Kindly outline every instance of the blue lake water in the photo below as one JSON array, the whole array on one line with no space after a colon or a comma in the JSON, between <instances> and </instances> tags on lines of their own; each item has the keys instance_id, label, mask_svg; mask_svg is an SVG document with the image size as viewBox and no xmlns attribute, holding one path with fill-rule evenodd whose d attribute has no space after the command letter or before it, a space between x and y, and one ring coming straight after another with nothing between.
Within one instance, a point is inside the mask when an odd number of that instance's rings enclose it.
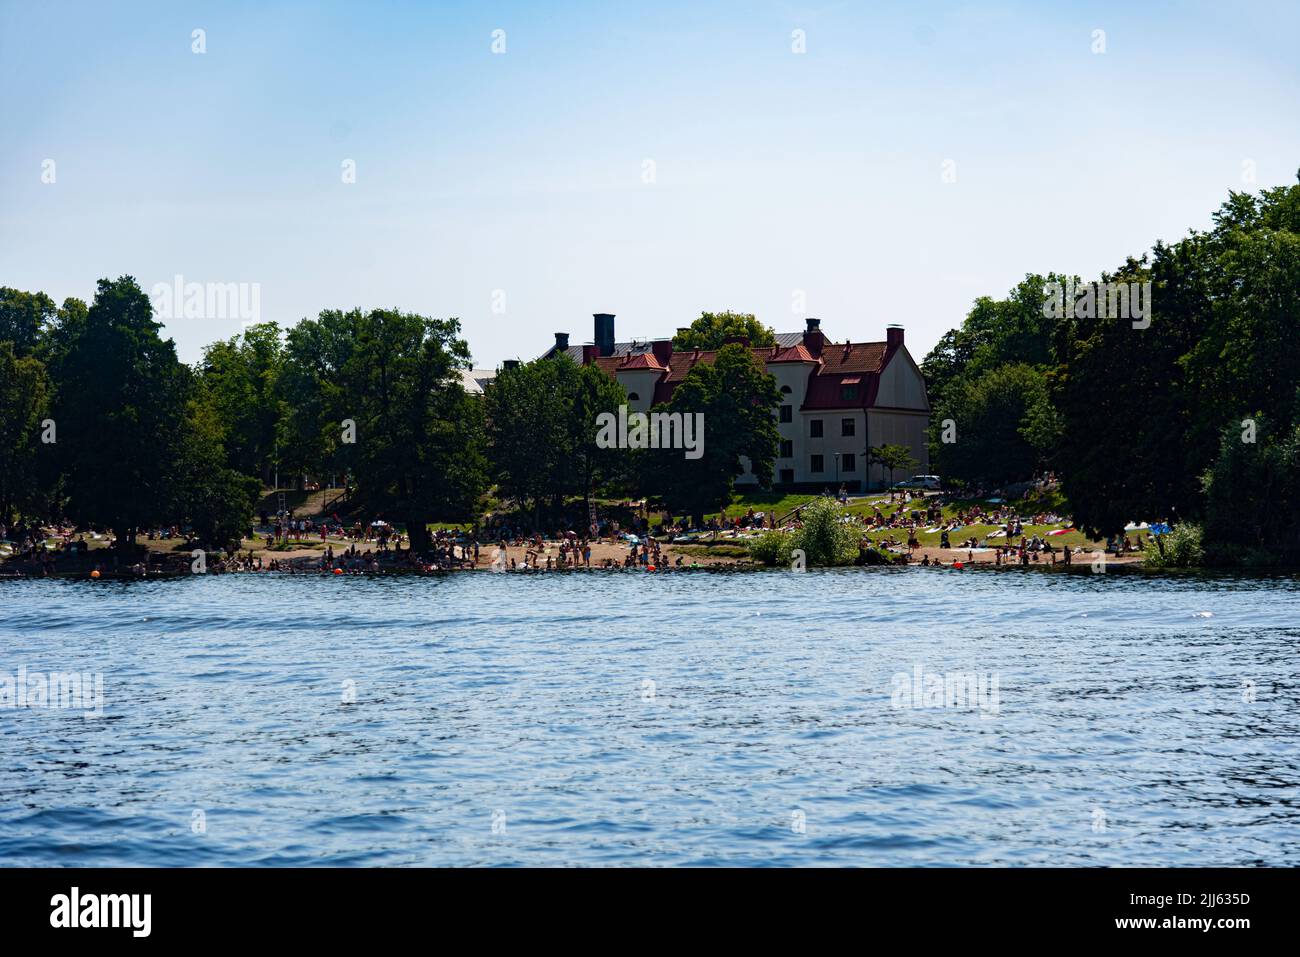
<instances>
[{"instance_id":1,"label":"blue lake water","mask_svg":"<svg viewBox=\"0 0 1300 957\"><path fill-rule=\"evenodd\" d=\"M0 672L102 672L103 717L47 707L0 708L0 864L26 865L1300 865L1300 581L1293 577L1103 575L909 569L752 573L461 574L437 579L234 575L131 584L46 581L0 583ZM916 668L924 673L981 675L985 698L908 708Z\"/></svg>"}]
</instances>

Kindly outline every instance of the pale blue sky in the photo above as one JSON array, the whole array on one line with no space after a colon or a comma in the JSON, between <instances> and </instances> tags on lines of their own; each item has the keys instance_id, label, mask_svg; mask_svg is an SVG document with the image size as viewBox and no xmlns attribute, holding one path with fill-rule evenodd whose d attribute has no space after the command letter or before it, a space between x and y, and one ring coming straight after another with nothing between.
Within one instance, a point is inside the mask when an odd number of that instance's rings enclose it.
<instances>
[{"instance_id":1,"label":"pale blue sky","mask_svg":"<svg viewBox=\"0 0 1300 957\"><path fill-rule=\"evenodd\" d=\"M259 282L262 318L288 324L327 307L388 306L461 319L477 365L541 353L558 330L589 341L593 311L616 312L619 338L667 336L706 309L748 310L784 332L817 315L832 338L881 339L886 322L902 323L918 360L981 294L1001 295L1027 271L1063 270L1088 276L1198 226L1242 179L1243 161L1254 161L1258 187L1294 183L1300 153L1300 4L1288 3L643 3L358 3L352 4L2 3L0 17L0 284L90 299L97 277L133 274L146 289L179 273L189 282ZM238 319L173 319L166 323L185 360L196 360L203 344L239 332ZM205 29L207 53L191 53L193 29ZM343 160L356 160L356 183L341 182ZM506 53L491 53L493 30L505 30ZM792 53L793 30L805 31L807 53ZM1105 30L1106 53L1093 54L1093 30ZM43 160L55 160L56 182L42 183ZM956 183L942 182L943 162L955 161ZM505 313L493 313L493 290L504 290ZM644 160L655 161L656 182L643 183ZM807 310L792 310L796 289L805 293Z\"/></svg>"}]
</instances>

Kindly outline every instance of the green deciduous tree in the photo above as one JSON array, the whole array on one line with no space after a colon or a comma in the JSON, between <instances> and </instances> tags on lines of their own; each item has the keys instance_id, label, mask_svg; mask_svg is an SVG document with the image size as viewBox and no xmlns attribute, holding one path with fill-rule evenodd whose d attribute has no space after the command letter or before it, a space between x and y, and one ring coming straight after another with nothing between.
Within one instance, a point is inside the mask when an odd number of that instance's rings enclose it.
<instances>
[{"instance_id":1,"label":"green deciduous tree","mask_svg":"<svg viewBox=\"0 0 1300 957\"><path fill-rule=\"evenodd\" d=\"M93 304L85 311L75 302L66 305L52 334L50 368L57 388L51 416L57 428L57 455L66 488L68 514L78 522L105 525L115 531L120 547L133 547L137 529L171 518L182 444L189 375L177 358L172 341L161 339L149 300L131 276L115 280L100 279Z\"/></svg>"},{"instance_id":2,"label":"green deciduous tree","mask_svg":"<svg viewBox=\"0 0 1300 957\"><path fill-rule=\"evenodd\" d=\"M997 367L973 379L962 378L949 389L932 415L941 423L950 419L955 425L955 441L936 443L934 461L942 475L967 483L997 485L1026 479L1046 463L1059 438L1059 426L1044 375L1026 364L1010 364Z\"/></svg>"},{"instance_id":3,"label":"green deciduous tree","mask_svg":"<svg viewBox=\"0 0 1300 957\"><path fill-rule=\"evenodd\" d=\"M1151 280L1153 311L1148 328L1135 328L1126 318L1087 318L1061 324L1059 366L1052 378L1055 402L1064 426L1059 458L1064 486L1082 528L1111 535L1136 516L1168 516L1176 520L1208 518L1202 475L1221 452L1223 430L1255 412L1284 435L1296 422L1300 351L1293 347L1300 335L1300 185L1250 195L1233 193L1214 217L1214 229L1154 247L1149 262L1129 259L1109 280ZM1212 521L1206 525L1207 549L1226 530Z\"/></svg>"},{"instance_id":4,"label":"green deciduous tree","mask_svg":"<svg viewBox=\"0 0 1300 957\"><path fill-rule=\"evenodd\" d=\"M206 392L205 400L215 411L228 466L244 474L259 477L263 485L271 485L284 402L277 387L283 359L283 344L280 330L275 323L262 323L247 328L240 336L214 343L206 348L199 367Z\"/></svg>"},{"instance_id":5,"label":"green deciduous tree","mask_svg":"<svg viewBox=\"0 0 1300 957\"><path fill-rule=\"evenodd\" d=\"M749 460L751 471L761 485L769 485L780 440L774 415L781 398L774 377L764 371L748 348L735 344L721 347L713 364L697 363L675 389L669 402L655 410L672 413L703 414L704 444L702 457L688 460L681 449L643 450L640 471L643 490L661 500L671 511L689 513L698 526L706 513L724 508L731 500L735 477L741 473L742 457Z\"/></svg>"},{"instance_id":6,"label":"green deciduous tree","mask_svg":"<svg viewBox=\"0 0 1300 957\"><path fill-rule=\"evenodd\" d=\"M485 391L485 415L490 463L499 495L532 512L535 524L540 524L542 508L561 493L564 486L562 453L567 433L565 418L572 411L558 387L558 370L565 357L553 362L536 361L501 370Z\"/></svg>"},{"instance_id":7,"label":"green deciduous tree","mask_svg":"<svg viewBox=\"0 0 1300 957\"><path fill-rule=\"evenodd\" d=\"M597 446L597 417L603 413L614 414L627 399L620 385L594 365L580 366L562 355L502 370L487 389L485 400L491 462L499 493L533 512L534 522L540 525L542 510L559 504L565 496L581 495L588 504L593 490L625 472L626 450Z\"/></svg>"},{"instance_id":8,"label":"green deciduous tree","mask_svg":"<svg viewBox=\"0 0 1300 957\"><path fill-rule=\"evenodd\" d=\"M889 472L888 484L893 485L895 472L901 471L908 472L919 464L906 446L895 444L883 444L876 447L867 446L866 455L868 464L879 464Z\"/></svg>"},{"instance_id":9,"label":"green deciduous tree","mask_svg":"<svg viewBox=\"0 0 1300 957\"><path fill-rule=\"evenodd\" d=\"M597 488L630 482L630 457L627 451L613 447L603 448L596 442L597 420L603 414L617 414L619 407L626 402L625 393L619 384L594 365L576 366L564 356L559 362L564 370L561 374L562 382L567 385L565 394L572 397L571 412L567 418L568 428L567 443L571 456L572 492L583 497L585 506L589 508L592 495Z\"/></svg>"},{"instance_id":10,"label":"green deciduous tree","mask_svg":"<svg viewBox=\"0 0 1300 957\"><path fill-rule=\"evenodd\" d=\"M55 319L56 311L53 301L43 293L30 293L6 287L0 287L0 342L11 342L15 355L22 357L33 355L49 326Z\"/></svg>"},{"instance_id":11,"label":"green deciduous tree","mask_svg":"<svg viewBox=\"0 0 1300 957\"><path fill-rule=\"evenodd\" d=\"M1251 418L1250 430L1234 423L1223 430L1218 455L1202 477L1206 498L1204 530L1212 549L1211 558L1221 561L1239 558L1295 561L1300 558L1300 495L1300 425L1275 436L1268 420L1263 415Z\"/></svg>"},{"instance_id":12,"label":"green deciduous tree","mask_svg":"<svg viewBox=\"0 0 1300 957\"><path fill-rule=\"evenodd\" d=\"M30 515L34 510L40 491L38 482L40 453L50 447L41 443L41 423L45 416L48 399L48 383L44 365L32 356L21 357L16 354L13 342L0 340L0 523L12 523L16 512Z\"/></svg>"},{"instance_id":13,"label":"green deciduous tree","mask_svg":"<svg viewBox=\"0 0 1300 957\"><path fill-rule=\"evenodd\" d=\"M1068 278L1054 273L1046 276L1029 274L1002 300L985 297L978 298L960 328L947 333L921 363L932 407L942 404L949 386L955 383L968 382L1005 365L1018 364L1045 370L1055 363L1055 321L1044 314L1044 304L1048 295L1048 283L1066 284Z\"/></svg>"},{"instance_id":14,"label":"green deciduous tree","mask_svg":"<svg viewBox=\"0 0 1300 957\"><path fill-rule=\"evenodd\" d=\"M222 443L226 429L214 400L202 379L194 383L182 427L179 462L177 466L174 495L176 519L191 530L201 544L210 547L237 547L246 530L260 489L258 478L226 466L228 454Z\"/></svg>"},{"instance_id":15,"label":"green deciduous tree","mask_svg":"<svg viewBox=\"0 0 1300 957\"><path fill-rule=\"evenodd\" d=\"M348 468L355 477L357 503L374 515L405 522L413 549L423 551L430 542L427 524L436 521L463 521L471 518L486 481L481 403L462 389L459 371L469 366L469 352L456 319L437 319L391 310L323 311L317 319L303 321L288 332L283 393L295 407L284 428L288 451L303 468Z\"/></svg>"},{"instance_id":16,"label":"green deciduous tree","mask_svg":"<svg viewBox=\"0 0 1300 957\"><path fill-rule=\"evenodd\" d=\"M673 337L673 345L675 350L715 350L721 348L729 338L744 338L753 346L772 346L775 341L773 330L759 322L754 315L727 311L714 313L705 312L686 329Z\"/></svg>"}]
</instances>

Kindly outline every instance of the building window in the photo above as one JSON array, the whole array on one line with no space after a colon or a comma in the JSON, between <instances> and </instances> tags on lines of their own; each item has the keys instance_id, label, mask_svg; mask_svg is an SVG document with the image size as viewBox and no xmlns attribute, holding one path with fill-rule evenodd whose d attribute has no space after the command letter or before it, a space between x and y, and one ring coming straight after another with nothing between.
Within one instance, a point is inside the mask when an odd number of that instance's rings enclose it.
<instances>
[{"instance_id":1,"label":"building window","mask_svg":"<svg viewBox=\"0 0 1300 957\"><path fill-rule=\"evenodd\" d=\"M855 454L851 453L844 453L841 458L841 471L847 473L856 471L856 463Z\"/></svg>"},{"instance_id":2,"label":"building window","mask_svg":"<svg viewBox=\"0 0 1300 957\"><path fill-rule=\"evenodd\" d=\"M627 397L630 402L639 401L639 394L635 392L630 392Z\"/></svg>"},{"instance_id":3,"label":"building window","mask_svg":"<svg viewBox=\"0 0 1300 957\"><path fill-rule=\"evenodd\" d=\"M841 435L844 437L851 437L855 435L855 420L852 418L843 418L841 424Z\"/></svg>"},{"instance_id":4,"label":"building window","mask_svg":"<svg viewBox=\"0 0 1300 957\"><path fill-rule=\"evenodd\" d=\"M819 438L823 437L823 419L811 419L809 423L810 427L810 438Z\"/></svg>"},{"instance_id":5,"label":"building window","mask_svg":"<svg viewBox=\"0 0 1300 957\"><path fill-rule=\"evenodd\" d=\"M858 396L857 389L858 385L841 385L841 400L847 402L856 401Z\"/></svg>"},{"instance_id":6,"label":"building window","mask_svg":"<svg viewBox=\"0 0 1300 957\"><path fill-rule=\"evenodd\" d=\"M790 386L786 385L781 387L780 391L784 394L791 394L792 391Z\"/></svg>"},{"instance_id":7,"label":"building window","mask_svg":"<svg viewBox=\"0 0 1300 957\"><path fill-rule=\"evenodd\" d=\"M824 472L824 457L820 454L815 454L811 456L811 464L810 469L812 473L820 473Z\"/></svg>"},{"instance_id":8,"label":"building window","mask_svg":"<svg viewBox=\"0 0 1300 957\"><path fill-rule=\"evenodd\" d=\"M780 440L780 458L787 459L793 457L793 445L792 440Z\"/></svg>"},{"instance_id":9,"label":"building window","mask_svg":"<svg viewBox=\"0 0 1300 957\"><path fill-rule=\"evenodd\" d=\"M781 469L779 473L781 484L792 484L794 481L794 471L791 469Z\"/></svg>"},{"instance_id":10,"label":"building window","mask_svg":"<svg viewBox=\"0 0 1300 957\"><path fill-rule=\"evenodd\" d=\"M779 420L782 423L788 423L792 422L792 405L780 405Z\"/></svg>"}]
</instances>

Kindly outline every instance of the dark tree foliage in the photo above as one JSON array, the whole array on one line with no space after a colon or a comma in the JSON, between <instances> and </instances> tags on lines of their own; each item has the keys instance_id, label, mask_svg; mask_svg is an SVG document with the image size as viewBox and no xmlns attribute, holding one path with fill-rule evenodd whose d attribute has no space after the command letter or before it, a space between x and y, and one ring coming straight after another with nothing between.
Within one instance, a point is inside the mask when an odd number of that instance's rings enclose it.
<instances>
[{"instance_id":1,"label":"dark tree foliage","mask_svg":"<svg viewBox=\"0 0 1300 957\"><path fill-rule=\"evenodd\" d=\"M596 488L614 482L626 474L626 450L597 446L597 417L602 413L615 414L627 398L618 383L595 366L579 366L562 354L501 371L485 392L489 455L500 494L533 511L534 523L540 523L542 510L553 506L567 496L581 496L587 504Z\"/></svg>"},{"instance_id":2,"label":"dark tree foliage","mask_svg":"<svg viewBox=\"0 0 1300 957\"><path fill-rule=\"evenodd\" d=\"M779 444L775 415L781 397L774 378L755 361L752 351L735 343L719 349L714 364L697 363L676 388L669 402L652 411L703 415L704 438L703 455L697 459L688 459L680 449L647 449L640 454L642 490L660 499L671 512L688 514L700 525L705 514L730 504L735 477L741 473L743 456L761 485L769 485Z\"/></svg>"},{"instance_id":3,"label":"dark tree foliage","mask_svg":"<svg viewBox=\"0 0 1300 957\"><path fill-rule=\"evenodd\" d=\"M53 334L50 350L50 369L57 388L51 416L56 425L56 451L67 497L67 514L78 522L111 527L122 547L132 546L138 529L173 519L189 378L170 340L160 339L149 299L130 276L116 280L100 280L90 310L66 310Z\"/></svg>"},{"instance_id":4,"label":"dark tree foliage","mask_svg":"<svg viewBox=\"0 0 1300 957\"><path fill-rule=\"evenodd\" d=\"M931 459L945 478L966 483L995 485L1028 479L1035 471L1050 465L1057 442L1059 425L1048 397L1048 375L1060 350L1058 321L1044 313L1049 283L1065 284L1069 277L1053 274L1045 276L1028 275L1002 301L984 297L977 300L960 328L946 334L921 364L931 402L930 443ZM955 431L956 441L947 441Z\"/></svg>"},{"instance_id":5,"label":"dark tree foliage","mask_svg":"<svg viewBox=\"0 0 1300 957\"><path fill-rule=\"evenodd\" d=\"M175 494L177 517L204 546L237 549L249 526L249 519L260 489L257 478L226 466L227 452L222 443L224 431L218 406L212 399L203 381L199 378L193 384L182 428Z\"/></svg>"},{"instance_id":6,"label":"dark tree foliage","mask_svg":"<svg viewBox=\"0 0 1300 957\"><path fill-rule=\"evenodd\" d=\"M12 523L18 512L30 514L36 510L40 496L39 463L42 447L41 432L48 405L48 380L44 365L34 357L16 355L13 342L0 340L0 523Z\"/></svg>"},{"instance_id":7,"label":"dark tree foliage","mask_svg":"<svg viewBox=\"0 0 1300 957\"><path fill-rule=\"evenodd\" d=\"M1300 200L1300 186L1263 191L1259 196L1234 193L1217 213L1212 231L1192 234L1172 245L1157 244L1149 260L1129 260L1108 280L1151 280L1153 307L1149 328L1135 328L1127 319L1078 319L1059 330L1060 364L1053 378L1054 397L1065 428L1060 455L1064 487L1082 527L1110 535L1139 515L1194 520L1208 515L1203 475L1222 452L1223 437L1252 415L1273 424L1273 432L1259 436L1260 443L1282 442L1296 422L1300 362ZM1217 523L1206 544L1227 530Z\"/></svg>"},{"instance_id":8,"label":"dark tree foliage","mask_svg":"<svg viewBox=\"0 0 1300 957\"><path fill-rule=\"evenodd\" d=\"M33 355L57 315L53 301L43 293L30 293L6 287L0 287L0 342L9 342L15 354L20 358Z\"/></svg>"},{"instance_id":9,"label":"dark tree foliage","mask_svg":"<svg viewBox=\"0 0 1300 957\"><path fill-rule=\"evenodd\" d=\"M278 391L278 382L283 361L283 342L280 328L274 323L262 323L248 328L239 336L212 344L205 349L200 368L208 402L215 410L228 465L239 472L260 478L262 485L272 484L278 449L280 422L283 416L283 403Z\"/></svg>"},{"instance_id":10,"label":"dark tree foliage","mask_svg":"<svg viewBox=\"0 0 1300 957\"><path fill-rule=\"evenodd\" d=\"M1243 427L1228 425L1222 434L1218 454L1203 478L1206 497L1204 533L1211 546L1211 558L1220 561L1300 561L1300 509L1294 506L1300 499L1300 426L1293 426L1288 433L1274 435L1270 423L1261 416L1255 420L1255 441L1243 441Z\"/></svg>"},{"instance_id":11,"label":"dark tree foliage","mask_svg":"<svg viewBox=\"0 0 1300 957\"><path fill-rule=\"evenodd\" d=\"M962 377L947 393L941 413L956 423L956 442L938 442L934 462L942 474L960 477L969 482L994 487L1020 480L1035 473L1047 463L1050 446L1055 436L1055 415L1044 375L1027 364L1008 364L987 372L972 380Z\"/></svg>"},{"instance_id":12,"label":"dark tree foliage","mask_svg":"<svg viewBox=\"0 0 1300 957\"><path fill-rule=\"evenodd\" d=\"M429 547L429 522L462 521L472 514L486 483L481 403L463 390L459 371L469 366L469 353L456 319L434 319L394 310L324 311L316 320L305 320L289 331L284 374L286 396L294 411L287 433L298 436L293 451L303 466L343 468L355 478L357 503L370 514L406 523L412 548L419 552Z\"/></svg>"},{"instance_id":13,"label":"dark tree foliage","mask_svg":"<svg viewBox=\"0 0 1300 957\"><path fill-rule=\"evenodd\" d=\"M1215 215L1213 228L1169 244L1160 242L1140 258L1130 257L1099 282L1152 284L1148 319L1096 309L1054 316L1044 307L1048 282L1067 283L1063 275L1029 276L1004 300L979 299L960 328L947 334L922 363L932 401L931 446L933 459L947 478L1003 483L1049 466L1059 474L1077 525L1093 534L1115 534L1137 518L1206 522L1207 551L1217 543L1259 548L1258 521L1224 522L1229 495L1286 508L1268 488L1277 463L1288 461L1291 437L1300 419L1300 196L1300 185L1231 195ZM1239 448L1248 418L1261 423L1255 447ZM1271 547L1284 549L1289 531L1282 523ZM947 423L956 424L957 443L941 442ZM1258 478L1252 479L1244 462L1258 462ZM1229 494L1227 484L1243 483Z\"/></svg>"}]
</instances>

